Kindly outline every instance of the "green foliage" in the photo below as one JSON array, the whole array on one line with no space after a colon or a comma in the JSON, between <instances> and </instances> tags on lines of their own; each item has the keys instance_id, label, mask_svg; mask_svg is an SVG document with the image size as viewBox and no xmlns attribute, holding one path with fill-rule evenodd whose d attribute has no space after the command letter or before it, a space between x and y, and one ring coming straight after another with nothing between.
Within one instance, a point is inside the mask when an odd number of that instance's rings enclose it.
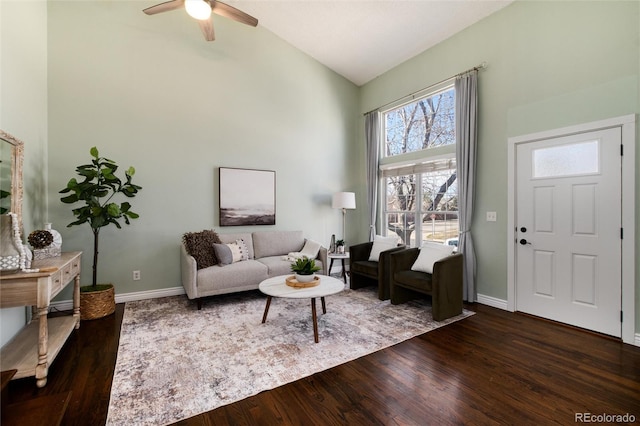
<instances>
[{"instance_id":1,"label":"green foliage","mask_svg":"<svg viewBox=\"0 0 640 426\"><path fill-rule=\"evenodd\" d=\"M132 178L135 173L134 167L129 167L125 172L125 181L118 178L115 173L118 169L117 164L112 160L100 156L97 148L93 147L90 151L92 157L91 164L87 164L76 167L76 173L81 177L80 181L75 178L70 179L66 187L58 192L62 194L70 194L60 198L63 203L68 204L83 203L80 207L73 208L72 212L76 219L66 227L88 223L94 235L93 271L92 288L94 292L97 288L98 239L100 229L111 224L121 229L119 220L123 219L128 226L131 219L136 219L140 216L131 210L131 204L126 201L119 204L111 200L119 193L128 198L133 198L143 188L132 183Z\"/></svg>"},{"instance_id":2,"label":"green foliage","mask_svg":"<svg viewBox=\"0 0 640 426\"><path fill-rule=\"evenodd\" d=\"M336 246L343 246L345 245L345 241L343 240L337 240L336 242Z\"/></svg>"},{"instance_id":3,"label":"green foliage","mask_svg":"<svg viewBox=\"0 0 640 426\"><path fill-rule=\"evenodd\" d=\"M125 172L125 178L124 182L114 174L119 169L114 161L106 158L100 157L97 148L93 147L89 152L93 158L90 164L78 166L75 172L83 178L80 182L75 178L70 179L66 187L59 192L63 194L70 194L61 198L62 203L73 204L80 201L85 204L72 210L76 220L67 225L67 227L88 223L95 230L113 223L118 228L122 228L118 219L124 219L125 224L130 225L130 219L135 219L140 216L131 210L130 202L115 203L110 200L118 193L130 198L134 197L142 188L132 183L132 178L136 170L130 166Z\"/></svg>"},{"instance_id":4,"label":"green foliage","mask_svg":"<svg viewBox=\"0 0 640 426\"><path fill-rule=\"evenodd\" d=\"M292 263L291 268L292 272L301 275L311 275L315 272L319 271L321 268L316 265L315 260L307 257L303 257L298 259Z\"/></svg>"}]
</instances>

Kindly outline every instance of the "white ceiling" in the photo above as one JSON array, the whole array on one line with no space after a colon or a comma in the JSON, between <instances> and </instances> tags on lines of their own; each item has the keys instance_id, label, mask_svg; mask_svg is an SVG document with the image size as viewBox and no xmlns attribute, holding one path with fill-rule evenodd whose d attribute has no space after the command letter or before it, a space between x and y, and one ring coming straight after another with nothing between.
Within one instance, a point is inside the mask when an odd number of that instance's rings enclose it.
<instances>
[{"instance_id":1,"label":"white ceiling","mask_svg":"<svg viewBox=\"0 0 640 426\"><path fill-rule=\"evenodd\" d=\"M259 19L259 24L359 86L364 84L403 62L435 45L485 17L510 4L514 0L226 0L225 2Z\"/></svg>"}]
</instances>

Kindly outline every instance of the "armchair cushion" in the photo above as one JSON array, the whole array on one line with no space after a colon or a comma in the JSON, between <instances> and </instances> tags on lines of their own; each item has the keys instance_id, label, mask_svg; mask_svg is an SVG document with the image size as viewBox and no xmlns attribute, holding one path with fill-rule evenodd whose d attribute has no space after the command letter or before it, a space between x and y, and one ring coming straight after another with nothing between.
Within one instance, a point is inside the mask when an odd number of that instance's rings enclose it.
<instances>
[{"instance_id":1,"label":"armchair cushion","mask_svg":"<svg viewBox=\"0 0 640 426\"><path fill-rule=\"evenodd\" d=\"M429 274L433 274L433 266L435 262L448 256L453 253L454 246L452 246L434 243L425 243L421 248L418 256L411 268L412 271L424 272Z\"/></svg>"},{"instance_id":2,"label":"armchair cushion","mask_svg":"<svg viewBox=\"0 0 640 426\"><path fill-rule=\"evenodd\" d=\"M422 272L409 270L403 270L405 271L394 272L393 278L396 284L401 285L407 288L414 289L421 292L432 292L432 274L426 275Z\"/></svg>"},{"instance_id":3,"label":"armchair cushion","mask_svg":"<svg viewBox=\"0 0 640 426\"><path fill-rule=\"evenodd\" d=\"M387 250L397 247L398 243L398 238L393 236L387 237L376 235L374 239L370 254L368 260L374 262L379 262L380 253Z\"/></svg>"},{"instance_id":4,"label":"armchair cushion","mask_svg":"<svg viewBox=\"0 0 640 426\"><path fill-rule=\"evenodd\" d=\"M368 242L354 245L349 247L350 257L350 271L351 277L350 288L357 289L372 285L378 286L378 297L382 300L387 300L390 296L389 283L390 279L389 274L389 270L390 254L399 250L403 250L405 246L397 246L397 237L392 237L394 242L393 246L379 252L378 261L374 261L370 260L374 242Z\"/></svg>"},{"instance_id":5,"label":"armchair cushion","mask_svg":"<svg viewBox=\"0 0 640 426\"><path fill-rule=\"evenodd\" d=\"M378 279L378 262L366 261L359 261L351 264L350 269L351 273L357 273L373 278Z\"/></svg>"}]
</instances>

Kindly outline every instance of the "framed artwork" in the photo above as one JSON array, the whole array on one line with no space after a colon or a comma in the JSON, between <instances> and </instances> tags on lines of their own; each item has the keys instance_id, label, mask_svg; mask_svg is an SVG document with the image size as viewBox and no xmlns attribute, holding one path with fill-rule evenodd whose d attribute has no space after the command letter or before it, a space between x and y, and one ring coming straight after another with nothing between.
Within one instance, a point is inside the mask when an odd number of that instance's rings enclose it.
<instances>
[{"instance_id":1,"label":"framed artwork","mask_svg":"<svg viewBox=\"0 0 640 426\"><path fill-rule=\"evenodd\" d=\"M270 225L275 225L275 171L219 167L219 214L220 226Z\"/></svg>"}]
</instances>

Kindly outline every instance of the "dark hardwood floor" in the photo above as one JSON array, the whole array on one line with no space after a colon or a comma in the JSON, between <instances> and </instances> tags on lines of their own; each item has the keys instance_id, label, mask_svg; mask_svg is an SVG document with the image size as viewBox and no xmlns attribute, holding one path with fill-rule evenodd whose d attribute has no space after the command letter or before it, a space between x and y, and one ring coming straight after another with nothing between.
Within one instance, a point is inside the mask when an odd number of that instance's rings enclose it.
<instances>
[{"instance_id":1,"label":"dark hardwood floor","mask_svg":"<svg viewBox=\"0 0 640 426\"><path fill-rule=\"evenodd\" d=\"M284 424L307 425L419 425L432 424L519 425L574 424L577 415L631 415L640 423L640 348L609 338L520 314L514 314L478 304L467 307L478 312L474 316L348 363L183 421L178 425L263 425ZM11 381L3 405L47 395L71 391L71 400L62 421L62 425L100 425L105 424L124 305L118 305L115 315L99 320L84 322L67 343L49 370L49 381L44 389L36 389L34 378Z\"/></svg>"}]
</instances>

